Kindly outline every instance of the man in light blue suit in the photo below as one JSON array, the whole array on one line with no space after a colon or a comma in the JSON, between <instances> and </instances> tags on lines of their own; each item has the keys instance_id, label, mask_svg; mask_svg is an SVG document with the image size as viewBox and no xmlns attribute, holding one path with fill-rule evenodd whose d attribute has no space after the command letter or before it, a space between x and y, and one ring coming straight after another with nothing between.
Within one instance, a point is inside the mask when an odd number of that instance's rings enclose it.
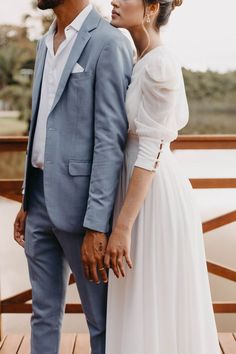
<instances>
[{"instance_id":1,"label":"man in light blue suit","mask_svg":"<svg viewBox=\"0 0 236 354\"><path fill-rule=\"evenodd\" d=\"M125 98L132 71L132 51L128 40L116 29L100 17L92 8L88 0L38 0L38 7L42 9L53 8L56 18L48 32L38 43L34 79L32 105L32 118L26 160L23 203L14 223L14 238L25 249L32 288L33 312L31 320L31 354L59 354L60 333L65 304L65 297L69 274L69 266L74 274L90 333L92 354L105 354L107 275L104 265L104 257L108 236L111 230L112 215L127 133L127 121L125 109Z\"/></svg>"}]
</instances>

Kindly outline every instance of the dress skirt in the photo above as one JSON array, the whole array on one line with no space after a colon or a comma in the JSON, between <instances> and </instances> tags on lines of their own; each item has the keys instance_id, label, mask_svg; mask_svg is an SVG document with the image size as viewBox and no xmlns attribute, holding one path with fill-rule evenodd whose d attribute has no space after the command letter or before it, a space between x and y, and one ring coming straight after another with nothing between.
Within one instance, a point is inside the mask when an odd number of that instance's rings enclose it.
<instances>
[{"instance_id":1,"label":"dress skirt","mask_svg":"<svg viewBox=\"0 0 236 354\"><path fill-rule=\"evenodd\" d=\"M195 202L191 185L188 179L183 173L179 164L169 147L169 144L165 144L162 151L158 167L150 189L132 230L131 258L133 262L133 269L129 270L126 265L126 277L118 280L111 270L109 277L106 354L220 354L207 270L201 220ZM134 135L130 135L128 140L115 208L114 223L122 206L137 156L139 147L138 138Z\"/></svg>"}]
</instances>

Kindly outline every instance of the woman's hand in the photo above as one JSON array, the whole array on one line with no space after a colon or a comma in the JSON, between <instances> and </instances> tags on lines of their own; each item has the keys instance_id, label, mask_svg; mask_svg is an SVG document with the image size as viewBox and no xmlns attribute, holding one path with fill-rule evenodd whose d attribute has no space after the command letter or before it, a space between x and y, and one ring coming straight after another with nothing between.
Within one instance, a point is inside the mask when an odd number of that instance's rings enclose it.
<instances>
[{"instance_id":1,"label":"woman's hand","mask_svg":"<svg viewBox=\"0 0 236 354\"><path fill-rule=\"evenodd\" d=\"M126 262L130 269L132 268L132 262L130 257L131 235L131 231L127 229L116 227L112 233L109 239L105 255L104 263L107 268L112 268L117 278L119 278L120 272L123 277L125 276L124 261L125 257Z\"/></svg>"}]
</instances>

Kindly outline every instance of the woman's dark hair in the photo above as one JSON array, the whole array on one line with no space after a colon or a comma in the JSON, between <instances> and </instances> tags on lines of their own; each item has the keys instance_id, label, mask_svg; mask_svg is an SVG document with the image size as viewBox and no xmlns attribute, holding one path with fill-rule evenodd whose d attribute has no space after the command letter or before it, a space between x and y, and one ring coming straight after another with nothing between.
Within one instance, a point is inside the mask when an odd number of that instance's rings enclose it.
<instances>
[{"instance_id":1,"label":"woman's dark hair","mask_svg":"<svg viewBox=\"0 0 236 354\"><path fill-rule=\"evenodd\" d=\"M159 12L156 19L156 29L159 30L160 28L161 27L167 24L171 13L175 8L177 6L181 6L183 1L184 0L143 0L145 12L146 15L146 8L148 5L157 4L159 3L160 7Z\"/></svg>"}]
</instances>

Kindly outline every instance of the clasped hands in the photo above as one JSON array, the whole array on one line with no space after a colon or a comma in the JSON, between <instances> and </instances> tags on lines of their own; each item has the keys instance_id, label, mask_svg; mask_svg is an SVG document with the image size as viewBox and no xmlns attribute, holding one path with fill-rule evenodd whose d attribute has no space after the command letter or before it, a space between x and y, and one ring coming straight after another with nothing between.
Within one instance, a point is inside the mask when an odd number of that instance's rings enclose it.
<instances>
[{"instance_id":1,"label":"clasped hands","mask_svg":"<svg viewBox=\"0 0 236 354\"><path fill-rule=\"evenodd\" d=\"M105 234L91 230L87 230L86 232L81 250L81 257L85 275L88 280L97 284L100 284L100 277L104 283L108 283L108 275L107 271L110 267L112 269L117 278L125 277L125 268L124 264L125 260L130 270L132 267L132 262L130 256L131 232L130 230L122 229L114 229L109 239Z\"/></svg>"},{"instance_id":2,"label":"clasped hands","mask_svg":"<svg viewBox=\"0 0 236 354\"><path fill-rule=\"evenodd\" d=\"M125 274L124 260L125 260L129 268L132 269L132 264L130 256L131 230L125 227L116 227L109 238L103 233L90 230L87 230L84 239L81 250L81 257L86 278L98 284L100 281L99 272L103 282L108 283L108 276L107 271L110 267L118 279L121 274L124 278ZM21 208L16 218L14 225L14 239L20 246L24 247L25 224L27 213Z\"/></svg>"}]
</instances>

